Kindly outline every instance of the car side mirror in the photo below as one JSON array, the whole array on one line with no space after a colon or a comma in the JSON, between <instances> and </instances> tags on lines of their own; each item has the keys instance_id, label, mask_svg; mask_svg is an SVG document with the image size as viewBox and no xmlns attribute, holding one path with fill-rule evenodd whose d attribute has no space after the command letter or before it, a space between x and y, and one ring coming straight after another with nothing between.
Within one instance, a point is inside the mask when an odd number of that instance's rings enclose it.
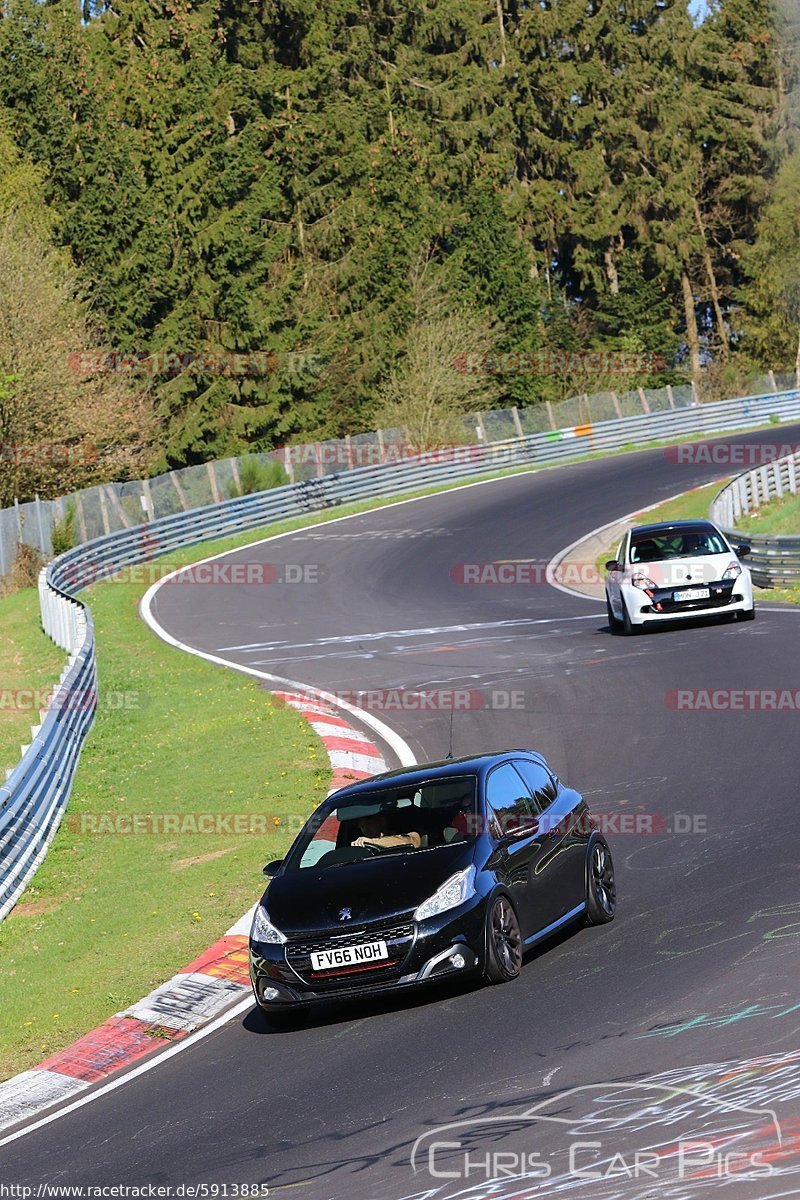
<instances>
[{"instance_id":1,"label":"car side mirror","mask_svg":"<svg viewBox=\"0 0 800 1200\"><path fill-rule=\"evenodd\" d=\"M283 860L273 860L264 866L262 872L266 878L271 879L275 877L281 869Z\"/></svg>"},{"instance_id":2,"label":"car side mirror","mask_svg":"<svg viewBox=\"0 0 800 1200\"><path fill-rule=\"evenodd\" d=\"M616 559L609 560L605 562L605 570L612 572L616 572L622 570L622 564Z\"/></svg>"},{"instance_id":3,"label":"car side mirror","mask_svg":"<svg viewBox=\"0 0 800 1200\"><path fill-rule=\"evenodd\" d=\"M742 544L736 547L736 553L738 557L745 557L751 553L751 546Z\"/></svg>"}]
</instances>

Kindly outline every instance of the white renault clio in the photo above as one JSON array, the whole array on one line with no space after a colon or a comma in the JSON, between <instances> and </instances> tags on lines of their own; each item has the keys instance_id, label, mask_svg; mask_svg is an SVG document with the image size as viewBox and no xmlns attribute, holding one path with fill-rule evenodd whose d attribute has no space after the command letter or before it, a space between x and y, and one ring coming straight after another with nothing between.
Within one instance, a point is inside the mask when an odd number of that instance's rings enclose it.
<instances>
[{"instance_id":1,"label":"white renault clio","mask_svg":"<svg viewBox=\"0 0 800 1200\"><path fill-rule=\"evenodd\" d=\"M703 616L728 615L739 620L752 620L755 616L752 581L749 571L739 560L750 552L746 545L733 546L710 521L690 520L633 527L622 539L615 559L606 562L606 604L611 632L628 634L641 631L646 624Z\"/></svg>"}]
</instances>

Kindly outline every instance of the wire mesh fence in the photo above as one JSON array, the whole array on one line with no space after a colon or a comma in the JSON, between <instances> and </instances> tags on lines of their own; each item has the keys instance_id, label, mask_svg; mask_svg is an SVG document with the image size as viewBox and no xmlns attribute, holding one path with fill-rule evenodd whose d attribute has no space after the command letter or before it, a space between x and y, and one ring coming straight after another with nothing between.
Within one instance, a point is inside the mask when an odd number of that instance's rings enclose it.
<instances>
[{"instance_id":1,"label":"wire mesh fence","mask_svg":"<svg viewBox=\"0 0 800 1200\"><path fill-rule=\"evenodd\" d=\"M72 523L72 541L77 544L166 517L285 483L299 483L329 477L351 469L401 462L414 457L420 452L403 429L381 429L337 439L292 445L279 449L173 470L150 479L100 485L51 501L37 499L0 511L0 582L12 572L21 543L31 547L46 559L52 556L54 527ZM610 391L574 396L561 402L469 414L460 419L452 444L457 446L482 445L543 434L557 440L568 430L582 431L600 422L687 408L697 403L691 384L654 389L636 389L623 393ZM794 387L794 376L771 373L751 381L750 396L770 395Z\"/></svg>"}]
</instances>

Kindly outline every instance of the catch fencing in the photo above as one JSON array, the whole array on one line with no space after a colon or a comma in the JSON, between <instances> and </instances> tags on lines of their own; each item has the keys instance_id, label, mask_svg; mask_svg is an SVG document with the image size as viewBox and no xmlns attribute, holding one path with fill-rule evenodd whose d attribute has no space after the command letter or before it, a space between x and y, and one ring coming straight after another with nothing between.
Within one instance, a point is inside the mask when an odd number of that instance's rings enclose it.
<instances>
[{"instance_id":1,"label":"catch fencing","mask_svg":"<svg viewBox=\"0 0 800 1200\"><path fill-rule=\"evenodd\" d=\"M72 511L75 541L82 543L153 520L224 501L257 490L248 474L273 473L272 483L297 483L328 477L356 468L398 464L417 455L406 432L400 429L381 429L336 439L292 445L283 448L169 471L150 479L101 484L51 501L38 498L0 511L0 583L12 570L21 542L48 559L53 552L53 524L63 525ZM697 409L695 392L689 384L652 389L639 388L623 393L611 391L580 395L558 402L472 413L456 419L451 444L479 447L502 441L524 441L536 435L556 440L610 422ZM793 377L771 373L752 381L753 396L774 396L796 385ZM717 409L715 403L702 408Z\"/></svg>"},{"instance_id":2,"label":"catch fencing","mask_svg":"<svg viewBox=\"0 0 800 1200\"><path fill-rule=\"evenodd\" d=\"M771 501L797 494L800 477L800 454L794 453L739 475L717 494L711 508L711 519L735 542L747 544L750 548L748 563L754 583L760 587L797 586L800 582L800 535L769 535L752 531L761 507ZM742 522L746 528L736 528Z\"/></svg>"},{"instance_id":3,"label":"catch fencing","mask_svg":"<svg viewBox=\"0 0 800 1200\"><path fill-rule=\"evenodd\" d=\"M140 564L182 547L263 526L275 520L317 512L359 500L393 496L473 479L502 470L551 465L589 455L767 423L800 421L800 391L794 390L699 406L689 406L458 447L306 479L288 485L179 512L102 534L61 554L42 571L40 582L43 627L70 657L50 705L21 760L0 789L0 920L8 913L35 872L63 817L81 745L91 724L97 703L94 631L89 610L77 597L82 589L129 566Z\"/></svg>"}]
</instances>

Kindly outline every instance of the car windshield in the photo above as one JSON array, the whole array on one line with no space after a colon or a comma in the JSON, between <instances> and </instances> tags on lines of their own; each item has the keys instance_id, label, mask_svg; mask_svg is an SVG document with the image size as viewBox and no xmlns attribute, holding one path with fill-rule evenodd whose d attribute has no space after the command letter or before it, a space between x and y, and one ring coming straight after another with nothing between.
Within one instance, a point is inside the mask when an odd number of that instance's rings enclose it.
<instances>
[{"instance_id":1,"label":"car windshield","mask_svg":"<svg viewBox=\"0 0 800 1200\"><path fill-rule=\"evenodd\" d=\"M327 867L349 864L388 854L409 854L449 844L475 840L479 826L476 776L468 775L373 789L339 800L334 795L312 815L285 860L286 870Z\"/></svg>"},{"instance_id":2,"label":"car windshield","mask_svg":"<svg viewBox=\"0 0 800 1200\"><path fill-rule=\"evenodd\" d=\"M650 563L672 559L722 554L728 552L721 535L714 530L701 528L696 530L671 531L661 534L647 533L633 534L631 539L630 556L630 563Z\"/></svg>"}]
</instances>

